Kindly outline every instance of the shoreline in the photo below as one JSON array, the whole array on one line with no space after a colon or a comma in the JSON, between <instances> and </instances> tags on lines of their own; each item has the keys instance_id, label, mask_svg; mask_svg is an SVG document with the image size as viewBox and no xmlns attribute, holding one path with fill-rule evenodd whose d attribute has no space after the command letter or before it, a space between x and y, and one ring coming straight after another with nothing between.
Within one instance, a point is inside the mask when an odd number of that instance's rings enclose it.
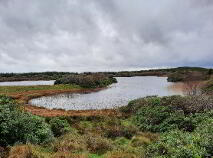
<instances>
[{"instance_id":1,"label":"shoreline","mask_svg":"<svg viewBox=\"0 0 213 158\"><path fill-rule=\"evenodd\" d=\"M92 110L72 110L54 109L50 109L43 107L36 106L29 104L29 101L32 99L38 98L40 97L49 96L66 93L88 93L97 92L101 90L106 89L106 86L105 88L85 89L81 88L77 88L61 90L42 90L30 91L26 91L21 93L17 93L5 94L7 96L11 97L17 101L20 105L20 108L26 112L29 112L33 114L34 115L45 117L67 116L112 116L112 115L116 116L120 116L119 112L115 109Z\"/></svg>"},{"instance_id":2,"label":"shoreline","mask_svg":"<svg viewBox=\"0 0 213 158\"><path fill-rule=\"evenodd\" d=\"M45 92L38 95L29 97L25 99L25 104L20 107L22 107L24 111L29 112L35 115L44 117L48 117L65 116L101 116L120 115L115 109L111 109L95 110L73 110L55 109L49 109L44 107L36 106L29 104L29 101L32 99L38 98L40 97L49 96L66 93L88 93L97 92L107 88L97 88L93 89L86 89L72 90L54 91L49 92Z\"/></svg>"}]
</instances>

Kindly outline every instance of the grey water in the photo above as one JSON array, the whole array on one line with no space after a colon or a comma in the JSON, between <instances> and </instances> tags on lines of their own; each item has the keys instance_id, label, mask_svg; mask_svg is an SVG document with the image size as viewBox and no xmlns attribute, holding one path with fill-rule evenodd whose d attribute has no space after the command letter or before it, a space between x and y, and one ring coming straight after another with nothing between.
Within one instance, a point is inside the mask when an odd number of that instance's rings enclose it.
<instances>
[{"instance_id":1,"label":"grey water","mask_svg":"<svg viewBox=\"0 0 213 158\"><path fill-rule=\"evenodd\" d=\"M44 85L54 85L54 82L56 81L52 80L50 81L19 81L5 82L0 82L0 86L29 86Z\"/></svg>"},{"instance_id":2,"label":"grey water","mask_svg":"<svg viewBox=\"0 0 213 158\"><path fill-rule=\"evenodd\" d=\"M135 99L142 97L150 96L155 95L162 96L179 95L183 95L183 93L174 89L170 88L174 83L167 82L167 77L154 77L148 76L146 77L118 77L117 79L118 83L113 84L106 89L96 92L84 94L76 93L68 93L42 97L30 100L29 104L46 108L51 109L78 110L104 109L110 109L120 107L128 104L129 101Z\"/></svg>"}]
</instances>

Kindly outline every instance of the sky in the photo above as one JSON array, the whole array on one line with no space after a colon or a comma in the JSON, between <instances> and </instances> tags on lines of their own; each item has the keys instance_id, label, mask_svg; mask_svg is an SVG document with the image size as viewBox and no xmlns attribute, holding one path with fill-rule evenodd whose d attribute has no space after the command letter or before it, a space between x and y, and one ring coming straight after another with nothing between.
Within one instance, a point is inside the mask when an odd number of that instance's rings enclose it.
<instances>
[{"instance_id":1,"label":"sky","mask_svg":"<svg viewBox=\"0 0 213 158\"><path fill-rule=\"evenodd\" d=\"M181 66L194 66L213 67L213 0L118 0L0 0L0 72L30 72L53 71L69 71L73 72L94 71L109 71L132 70L151 68L161 68Z\"/></svg>"}]
</instances>

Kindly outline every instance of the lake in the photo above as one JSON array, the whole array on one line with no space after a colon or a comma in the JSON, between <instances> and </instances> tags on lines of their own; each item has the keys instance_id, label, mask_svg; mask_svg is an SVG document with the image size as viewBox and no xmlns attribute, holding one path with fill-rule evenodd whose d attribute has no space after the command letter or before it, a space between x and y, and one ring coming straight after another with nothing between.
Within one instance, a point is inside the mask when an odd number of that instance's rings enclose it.
<instances>
[{"instance_id":1,"label":"lake","mask_svg":"<svg viewBox=\"0 0 213 158\"><path fill-rule=\"evenodd\" d=\"M183 93L182 91L171 88L174 83L167 82L167 77L160 77L148 76L144 77L118 77L117 79L118 83L113 84L106 89L96 92L85 94L73 93L59 94L51 96L47 96L30 100L28 104L44 107L50 109L56 108L54 109L76 110L80 110L103 109L110 109L127 105L130 100L136 99L142 97L150 96L154 95L163 96L178 95L182 95Z\"/></svg>"},{"instance_id":2,"label":"lake","mask_svg":"<svg viewBox=\"0 0 213 158\"><path fill-rule=\"evenodd\" d=\"M0 86L28 86L43 85L54 85L54 82L56 81L52 80L50 81L19 81L5 82L0 82Z\"/></svg>"}]
</instances>

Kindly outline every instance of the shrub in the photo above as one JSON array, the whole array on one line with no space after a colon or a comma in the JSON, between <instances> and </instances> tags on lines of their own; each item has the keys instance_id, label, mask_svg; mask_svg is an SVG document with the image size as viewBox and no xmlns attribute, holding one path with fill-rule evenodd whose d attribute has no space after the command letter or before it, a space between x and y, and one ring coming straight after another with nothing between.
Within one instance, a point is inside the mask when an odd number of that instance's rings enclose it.
<instances>
[{"instance_id":1,"label":"shrub","mask_svg":"<svg viewBox=\"0 0 213 158\"><path fill-rule=\"evenodd\" d=\"M0 96L0 146L4 146L11 145L18 142L21 143L31 142L32 143L39 144L47 142L53 139L53 135L48 124L46 124L43 118L27 113L20 111L14 101L9 98L2 96Z\"/></svg>"},{"instance_id":2,"label":"shrub","mask_svg":"<svg viewBox=\"0 0 213 158\"><path fill-rule=\"evenodd\" d=\"M160 103L161 99L161 98L154 96L147 96L149 97L141 98L134 100L130 101L127 106L124 106L120 108L120 111L124 113L129 114L136 113L141 107L148 106L152 106Z\"/></svg>"},{"instance_id":3,"label":"shrub","mask_svg":"<svg viewBox=\"0 0 213 158\"><path fill-rule=\"evenodd\" d=\"M52 131L54 135L55 136L57 137L62 135L69 131L69 122L68 124L67 120L63 120L59 118L55 117L56 118L52 118L49 123Z\"/></svg>"},{"instance_id":4,"label":"shrub","mask_svg":"<svg viewBox=\"0 0 213 158\"><path fill-rule=\"evenodd\" d=\"M85 135L84 140L86 141L88 148L90 152L99 154L103 154L108 151L112 150L113 148L112 142L110 140L100 136L96 135L88 134L90 135Z\"/></svg>"},{"instance_id":5,"label":"shrub","mask_svg":"<svg viewBox=\"0 0 213 158\"><path fill-rule=\"evenodd\" d=\"M194 132L186 132L178 130L167 132L161 135L160 139L158 140L154 143L150 145L149 146L147 150L147 156L150 157L156 157L160 156L169 157L192 158L203 157L209 157L213 156L213 134L212 136L213 130L213 119L211 118L206 119L206 117L204 120L200 122Z\"/></svg>"},{"instance_id":6,"label":"shrub","mask_svg":"<svg viewBox=\"0 0 213 158\"><path fill-rule=\"evenodd\" d=\"M206 149L199 145L199 142L201 142L202 138L200 135L195 135L197 134L192 135L191 133L179 131L180 130L174 130L176 131L171 131L167 133L164 133L158 141L148 146L147 152L146 153L147 157L151 158L162 157L186 158L192 158L203 157L207 155Z\"/></svg>"},{"instance_id":7,"label":"shrub","mask_svg":"<svg viewBox=\"0 0 213 158\"><path fill-rule=\"evenodd\" d=\"M60 137L58 137L60 138L53 143L53 148L55 152L63 152L67 153L68 152L77 153L82 152L87 150L87 145L83 137L79 135L76 133L69 133L64 135Z\"/></svg>"},{"instance_id":8,"label":"shrub","mask_svg":"<svg viewBox=\"0 0 213 158\"><path fill-rule=\"evenodd\" d=\"M200 122L209 118L211 114L211 112L207 113L198 113L187 115L184 114L182 110L178 110L174 108L171 106L145 106L140 109L133 118L134 123L143 131L160 132L164 132L175 129L183 129L181 130L192 132L197 126Z\"/></svg>"},{"instance_id":9,"label":"shrub","mask_svg":"<svg viewBox=\"0 0 213 158\"><path fill-rule=\"evenodd\" d=\"M104 136L108 138L113 138L111 139L118 137L124 137L129 139L138 132L138 128L133 124L129 123L126 123L126 125L122 124L121 120L113 118L109 118L111 119L105 120L105 125L103 127L104 132Z\"/></svg>"},{"instance_id":10,"label":"shrub","mask_svg":"<svg viewBox=\"0 0 213 158\"><path fill-rule=\"evenodd\" d=\"M206 155L211 156L213 156L213 117L211 118L204 120L206 121L201 122L199 126L196 128L195 133L199 134L201 137L202 138L199 143L200 145L201 146L206 149L206 150L208 154Z\"/></svg>"},{"instance_id":11,"label":"shrub","mask_svg":"<svg viewBox=\"0 0 213 158\"><path fill-rule=\"evenodd\" d=\"M115 83L118 81L115 78L106 76L105 75L95 74L90 75L80 74L82 75L78 74L80 75L70 75L62 78L55 81L55 84L75 84L85 88L90 88L105 87L113 83Z\"/></svg>"},{"instance_id":12,"label":"shrub","mask_svg":"<svg viewBox=\"0 0 213 158\"><path fill-rule=\"evenodd\" d=\"M179 115L173 116L170 115L174 112L170 109L172 108L161 106L151 106L153 107L148 106L140 109L134 118L134 121L139 128L143 131L159 132L163 132L172 129L177 128L176 124L174 123L177 121L179 121L179 119L177 120L172 120L172 117L175 117ZM169 123L170 121L170 124L167 124ZM182 119L181 117L180 119ZM165 123L166 121L167 123ZM168 120L169 119L171 120Z\"/></svg>"}]
</instances>

